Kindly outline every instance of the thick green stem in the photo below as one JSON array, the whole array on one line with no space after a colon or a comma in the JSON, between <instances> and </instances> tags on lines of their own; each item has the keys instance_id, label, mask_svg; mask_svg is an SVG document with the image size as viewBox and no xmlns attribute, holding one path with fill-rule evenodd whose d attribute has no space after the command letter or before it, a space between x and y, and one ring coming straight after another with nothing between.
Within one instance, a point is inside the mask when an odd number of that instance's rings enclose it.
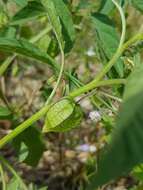
<instances>
[{"instance_id":1,"label":"thick green stem","mask_svg":"<svg viewBox=\"0 0 143 190\"><path fill-rule=\"evenodd\" d=\"M0 171L2 184L2 190L6 190L6 184L4 172L2 165L1 163L0 166Z\"/></svg>"},{"instance_id":2,"label":"thick green stem","mask_svg":"<svg viewBox=\"0 0 143 190\"><path fill-rule=\"evenodd\" d=\"M63 49L61 40L60 40L56 31L53 25L52 27L58 42L61 53L61 64L59 73L58 78L56 82L56 84L47 101L46 100L46 105L48 105L50 101L51 101L54 96L59 85L62 78L63 73L65 64L65 59L64 50ZM52 23L51 24L52 26Z\"/></svg>"},{"instance_id":3,"label":"thick green stem","mask_svg":"<svg viewBox=\"0 0 143 190\"><path fill-rule=\"evenodd\" d=\"M62 63L59 75L55 86L53 90L46 103L46 107L45 105L40 111L35 114L30 118L24 122L20 125L8 135L4 137L4 138L0 140L0 149L3 146L12 139L16 137L16 136L22 132L28 127L41 118L41 116L43 116L47 112L49 108L49 104L55 93L60 82L63 72L65 60L64 59L64 54L61 43L58 40L61 52ZM35 39L34 41L36 41L40 38L43 33L36 38ZM44 30L44 35L46 31L47 33L47 29L45 32Z\"/></svg>"},{"instance_id":4,"label":"thick green stem","mask_svg":"<svg viewBox=\"0 0 143 190\"><path fill-rule=\"evenodd\" d=\"M22 132L38 120L44 115L46 114L50 106L51 105L46 105L48 106L45 106L39 111L28 119L21 124L17 127L9 134L4 137L0 140L0 148L2 148L2 147L13 139Z\"/></svg>"},{"instance_id":5,"label":"thick green stem","mask_svg":"<svg viewBox=\"0 0 143 190\"><path fill-rule=\"evenodd\" d=\"M9 134L4 137L0 140L0 148L1 148L13 139L22 132L38 120L47 113L47 112L50 107L50 105L47 105L45 106L39 111L24 122L18 126ZM123 79L116 79L114 80L102 81L98 83L98 85L96 87L102 86L113 85L124 84L125 82L125 80ZM76 97L74 93L73 95L71 92L70 96L72 97ZM82 94L81 92L80 96ZM95 88L95 86L93 87Z\"/></svg>"},{"instance_id":6,"label":"thick green stem","mask_svg":"<svg viewBox=\"0 0 143 190\"><path fill-rule=\"evenodd\" d=\"M86 85L76 90L70 94L70 96L75 97L87 92L95 88L98 84L101 79L110 69L117 60L122 54L124 50L124 48L123 48L119 50L113 57L109 62L97 76L94 80L90 82Z\"/></svg>"},{"instance_id":7,"label":"thick green stem","mask_svg":"<svg viewBox=\"0 0 143 190\"><path fill-rule=\"evenodd\" d=\"M143 39L143 33L139 34L138 34L134 36L125 43L122 48L122 52L123 52L129 47L133 44L139 41L142 41Z\"/></svg>"},{"instance_id":8,"label":"thick green stem","mask_svg":"<svg viewBox=\"0 0 143 190\"><path fill-rule=\"evenodd\" d=\"M99 82L99 81L108 71L122 54L125 50L133 44L141 40L143 40L143 34L138 34L132 38L125 43L118 51L109 62L103 69L95 79L86 85L78 89L71 93L71 96L74 97L78 96L91 90L96 87L96 86Z\"/></svg>"},{"instance_id":9,"label":"thick green stem","mask_svg":"<svg viewBox=\"0 0 143 190\"><path fill-rule=\"evenodd\" d=\"M97 81L90 82L90 83L74 91L69 94L70 97L74 98L83 94L84 93L85 93L98 87L107 86L114 85L125 84L126 80L124 79L110 79L112 80Z\"/></svg>"},{"instance_id":10,"label":"thick green stem","mask_svg":"<svg viewBox=\"0 0 143 190\"><path fill-rule=\"evenodd\" d=\"M112 0L114 4L115 4L119 11L121 16L122 24L122 33L119 46L116 52L112 58L106 65L103 69L97 76L95 79L86 85L80 88L71 94L72 97L74 97L91 90L98 84L99 80L101 80L112 67L116 62L120 56L121 56L123 51L122 47L124 42L126 29L126 25L124 13L122 12L122 8L113 0Z\"/></svg>"},{"instance_id":11,"label":"thick green stem","mask_svg":"<svg viewBox=\"0 0 143 190\"><path fill-rule=\"evenodd\" d=\"M110 80L100 81L111 68L122 54L126 48L127 48L132 44L138 41L139 40L143 40L143 34L139 34L134 37L127 42L123 45L124 40L125 36L126 25L125 24L125 18L121 7L114 1L116 0L112 0L118 9L120 13L122 21L122 33L120 43L118 48L115 54L111 60L109 62L103 69L95 79L86 85L82 87L81 87L73 92L72 92L68 95L73 98L82 95L82 94L94 89L97 87L109 85L125 84L125 79L116 79ZM1 148L9 142L26 129L39 119L46 114L50 106L51 105L45 105L42 109L25 121L16 128L9 134L4 137L0 140L0 148ZM71 81L73 78L66 72L64 72L65 74L71 78ZM61 68L61 73L58 82L59 83L62 74L62 70ZM78 83L78 79L76 82ZM56 69L59 70L59 68Z\"/></svg>"},{"instance_id":12,"label":"thick green stem","mask_svg":"<svg viewBox=\"0 0 143 190\"><path fill-rule=\"evenodd\" d=\"M1 148L9 142L26 129L39 119L46 114L50 106L49 104L49 106L45 106L39 111L31 117L21 124L14 130L9 134L4 137L0 140L0 148ZM99 88L99 85L102 82L102 86L104 86L103 83L107 85L107 80L106 83L101 80L99 84L99 80L97 83L97 80L93 80L93 81L82 87L78 89L71 93L70 92L70 96L74 98L87 92L90 90L92 90L98 86ZM119 53L118 56L122 56L120 55L131 45L136 42L140 40L143 40L143 34L138 34L124 44ZM112 79L112 83L110 80L108 81L109 85L113 85L115 80L115 84L123 84L125 83L124 79L119 79L118 82L117 83L117 79L113 80ZM116 61L117 57L116 57L113 59L112 60ZM120 80L122 81L119 82L119 80Z\"/></svg>"},{"instance_id":13,"label":"thick green stem","mask_svg":"<svg viewBox=\"0 0 143 190\"><path fill-rule=\"evenodd\" d=\"M120 14L122 23L122 31L119 45L117 50L113 57L107 64L99 74L99 76L98 74L95 80L99 81L100 80L105 76L105 74L109 72L112 67L116 62L121 55L122 53L122 47L124 43L125 39L126 29L126 21L124 13L121 6L114 0L112 0L115 5L117 8Z\"/></svg>"}]
</instances>

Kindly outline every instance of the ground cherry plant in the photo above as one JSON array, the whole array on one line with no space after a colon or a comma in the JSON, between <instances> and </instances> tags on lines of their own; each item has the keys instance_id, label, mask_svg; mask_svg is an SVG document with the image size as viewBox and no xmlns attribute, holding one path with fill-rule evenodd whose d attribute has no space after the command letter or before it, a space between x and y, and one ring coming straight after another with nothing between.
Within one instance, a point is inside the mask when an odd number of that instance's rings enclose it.
<instances>
[{"instance_id":1,"label":"ground cherry plant","mask_svg":"<svg viewBox=\"0 0 143 190\"><path fill-rule=\"evenodd\" d=\"M1 0L0 3L0 109L0 163L1 185L1 190L14 190L18 189L23 190L33 189L44 190L49 189L42 184L36 186L27 184L22 178L16 168L11 165L3 152L6 147L16 152L14 159L19 163L24 163L28 166L35 167L37 166L46 148L45 137L48 134L57 134L62 135L71 132L76 133L76 129L81 127L83 122L86 120L84 108L81 106L81 102L86 99L97 108L90 113L90 117L95 120L100 120L104 129L107 134L102 147L102 151L96 155L92 155L92 160L96 160L92 165L92 170L85 169L85 176L82 184L76 184L75 190L93 190L102 188L110 182L131 173L139 180L139 186L134 188L139 189L143 182L143 171L142 167L143 157L143 131L142 127L143 119L142 111L143 103L143 76L142 51L143 32L142 27L131 33L130 27L135 25L138 20L132 21L129 28L129 23L128 18L133 11L138 12L140 19L143 12L143 0L86 0ZM8 94L5 85L11 82L11 75L19 80L24 81L25 79L23 74L19 77L17 73L24 73L31 64L34 69L45 70L44 75L45 80L39 88L42 93L44 103L36 105L39 106L31 112L33 105L31 98L36 99L37 95L28 95L27 101L22 104L23 100L16 99L14 104ZM81 43L87 38L87 44L91 42L92 46L86 53L86 56L91 58L92 68L87 64L86 69L85 76L78 76L78 67L74 62L74 54L76 43L80 47L75 55L85 57L85 54L82 50L85 43ZM85 26L87 28L86 34L82 35ZM108 114L104 113L103 108L108 109ZM29 106L24 113L24 105ZM9 91L13 92L14 88L11 86ZM79 68L82 67L82 61L80 61ZM41 78L33 74L33 78ZM88 73L88 80L86 80L86 73ZM110 121L114 118L116 118L114 122ZM109 122L113 125L109 128ZM10 179L5 175L12 176ZM89 36L93 38L88 41ZM94 125L100 124L96 121ZM35 87L31 83L31 88Z\"/></svg>"}]
</instances>

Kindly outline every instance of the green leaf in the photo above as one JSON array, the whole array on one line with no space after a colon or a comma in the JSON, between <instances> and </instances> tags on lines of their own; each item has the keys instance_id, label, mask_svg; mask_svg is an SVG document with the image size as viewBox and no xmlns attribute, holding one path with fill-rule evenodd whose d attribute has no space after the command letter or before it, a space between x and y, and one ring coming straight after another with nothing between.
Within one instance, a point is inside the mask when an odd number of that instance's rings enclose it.
<instances>
[{"instance_id":1,"label":"green leaf","mask_svg":"<svg viewBox=\"0 0 143 190\"><path fill-rule=\"evenodd\" d=\"M131 0L132 3L135 8L140 11L143 12L143 1L141 0Z\"/></svg>"},{"instance_id":2,"label":"green leaf","mask_svg":"<svg viewBox=\"0 0 143 190\"><path fill-rule=\"evenodd\" d=\"M38 61L40 61L46 63L51 66L54 71L56 71L60 69L59 65L57 64L56 64L55 60L46 53L41 50L31 43L24 39L20 39L18 40L14 38L5 38L0 37L0 51L3 52L17 53L21 55L35 59ZM64 72L67 77L71 79L70 80L77 84L77 78L75 81L75 77L71 76L70 73L66 72Z\"/></svg>"},{"instance_id":3,"label":"green leaf","mask_svg":"<svg viewBox=\"0 0 143 190\"><path fill-rule=\"evenodd\" d=\"M48 14L48 16L58 36L59 40L65 48L65 52L67 52L72 48L74 40L75 40L75 31L72 19L72 17L66 5L63 0L58 0L60 1L55 0L51 1L52 0L42 0L42 3L46 9Z\"/></svg>"},{"instance_id":4,"label":"green leaf","mask_svg":"<svg viewBox=\"0 0 143 190\"><path fill-rule=\"evenodd\" d=\"M64 49L64 43L62 35L62 30L59 16L56 10L54 2L50 0L41 0L41 1L47 12L48 18L51 24L54 29L54 31L56 35L56 37L61 44Z\"/></svg>"},{"instance_id":5,"label":"green leaf","mask_svg":"<svg viewBox=\"0 0 143 190\"><path fill-rule=\"evenodd\" d=\"M113 12L111 11L113 11L115 7L112 1L113 0L101 0L101 4L99 10L99 12L103 14L108 15L111 13ZM119 0L118 2L122 5L120 6L124 6L126 4L127 5L129 3L128 0Z\"/></svg>"},{"instance_id":6,"label":"green leaf","mask_svg":"<svg viewBox=\"0 0 143 190\"><path fill-rule=\"evenodd\" d=\"M48 35L43 36L39 41L38 40L37 46L42 50L47 53L48 48L50 45L51 41L51 37ZM50 55L49 52L48 54Z\"/></svg>"},{"instance_id":7,"label":"green leaf","mask_svg":"<svg viewBox=\"0 0 143 190\"><path fill-rule=\"evenodd\" d=\"M13 142L19 156L19 160L23 161L29 165L34 166L36 166L38 163L42 155L45 148L44 143L42 139L41 132L35 127L31 127L29 128L18 136L18 137L15 138Z\"/></svg>"},{"instance_id":8,"label":"green leaf","mask_svg":"<svg viewBox=\"0 0 143 190\"><path fill-rule=\"evenodd\" d=\"M111 180L121 176L127 173L134 167L138 164L143 162L143 125L143 95L142 97L143 91L143 64L141 64L136 66L135 70L133 71L128 80L124 96L124 102L119 115L116 126L115 130L112 136L112 140L105 153L102 155L98 165L98 173L91 177L91 185L89 189L93 189L110 181Z\"/></svg>"},{"instance_id":9,"label":"green leaf","mask_svg":"<svg viewBox=\"0 0 143 190\"><path fill-rule=\"evenodd\" d=\"M54 0L55 1L47 0L42 0L42 5L41 3L37 1L33 1L29 2L27 6L20 10L12 19L10 24L13 25L22 24L33 19L38 17L39 16L43 16L47 14L48 14L48 18L49 18L52 25L53 26L59 40L63 45L63 48L65 44L65 52L67 52L72 48L74 40L75 40L75 32L74 25L72 20L72 16L66 5L63 0L58 0L60 1Z\"/></svg>"},{"instance_id":10,"label":"green leaf","mask_svg":"<svg viewBox=\"0 0 143 190\"><path fill-rule=\"evenodd\" d=\"M46 118L45 125L43 129L43 132L63 132L71 130L73 128L74 128L79 125L82 119L83 114L82 113L80 106L78 105L72 100L68 98L64 98L64 99L56 103L52 106L51 107L48 112Z\"/></svg>"},{"instance_id":11,"label":"green leaf","mask_svg":"<svg viewBox=\"0 0 143 190\"><path fill-rule=\"evenodd\" d=\"M21 187L19 180L14 177L13 177L7 185L7 190L19 190Z\"/></svg>"},{"instance_id":12,"label":"green leaf","mask_svg":"<svg viewBox=\"0 0 143 190\"><path fill-rule=\"evenodd\" d=\"M100 13L108 15L113 9L114 8L114 4L113 4L112 0L101 0L101 5L99 11Z\"/></svg>"},{"instance_id":13,"label":"green leaf","mask_svg":"<svg viewBox=\"0 0 143 190\"><path fill-rule=\"evenodd\" d=\"M139 64L138 66L137 64L135 69L130 76L128 81L124 95L124 100L127 100L137 95L142 92L143 88L142 83L143 85L143 76L142 78L143 70L143 64Z\"/></svg>"},{"instance_id":14,"label":"green leaf","mask_svg":"<svg viewBox=\"0 0 143 190\"><path fill-rule=\"evenodd\" d=\"M12 117L12 114L10 110L6 107L0 106L0 120L9 119L13 118Z\"/></svg>"},{"instance_id":15,"label":"green leaf","mask_svg":"<svg viewBox=\"0 0 143 190\"><path fill-rule=\"evenodd\" d=\"M143 181L143 164L142 164L138 166L133 169L132 176L136 179L142 181Z\"/></svg>"},{"instance_id":16,"label":"green leaf","mask_svg":"<svg viewBox=\"0 0 143 190\"><path fill-rule=\"evenodd\" d=\"M13 25L22 24L38 16L43 16L47 13L51 23L57 35L59 41L60 41L64 49L64 44L65 46L65 52L67 52L72 48L74 40L75 40L75 31L72 19L72 17L66 5L62 0L58 1L54 0L55 1L47 0L42 0L42 5L40 2L36 1L29 2L27 6L20 10L12 19L10 24Z\"/></svg>"},{"instance_id":17,"label":"green leaf","mask_svg":"<svg viewBox=\"0 0 143 190\"><path fill-rule=\"evenodd\" d=\"M24 162L24 159L25 161L28 155L28 151L29 153L28 148L24 142L22 142L20 147L19 150L18 154L20 154L18 156L19 162Z\"/></svg>"},{"instance_id":18,"label":"green leaf","mask_svg":"<svg viewBox=\"0 0 143 190\"><path fill-rule=\"evenodd\" d=\"M53 59L47 54L46 53L42 51L34 45L26 40L22 39L18 40L14 38L4 38L0 37L0 50L4 52L9 52L16 53L33 58L46 63L50 65L55 68L56 66Z\"/></svg>"},{"instance_id":19,"label":"green leaf","mask_svg":"<svg viewBox=\"0 0 143 190\"><path fill-rule=\"evenodd\" d=\"M56 1L58 0L53 0L53 1L55 5L56 10L60 18L60 19L62 26L62 32L65 43L65 52L71 51L69 50L72 48L74 40L75 40L75 31L73 22L72 17L72 16L66 5L63 0Z\"/></svg>"},{"instance_id":20,"label":"green leaf","mask_svg":"<svg viewBox=\"0 0 143 190\"><path fill-rule=\"evenodd\" d=\"M119 37L114 25L112 21L106 15L98 13L94 13L92 16L92 20L96 31L97 33L97 39L95 40L98 40L100 45L102 48L102 54L104 51L104 53L107 58L107 60L110 60L112 58L116 51L118 47L119 43ZM120 77L123 77L123 61L120 59L118 59L118 60L114 66L114 67L116 71Z\"/></svg>"},{"instance_id":21,"label":"green leaf","mask_svg":"<svg viewBox=\"0 0 143 190\"><path fill-rule=\"evenodd\" d=\"M27 6L22 9L13 16L10 23L12 25L16 25L23 24L28 21L32 21L31 20L36 18L40 16L44 16L46 14L45 11L45 10L41 3L37 1L33 1L29 2Z\"/></svg>"},{"instance_id":22,"label":"green leaf","mask_svg":"<svg viewBox=\"0 0 143 190\"><path fill-rule=\"evenodd\" d=\"M0 37L14 38L16 35L16 29L17 28L13 27L8 26L10 27L5 27L0 30Z\"/></svg>"},{"instance_id":23,"label":"green leaf","mask_svg":"<svg viewBox=\"0 0 143 190\"><path fill-rule=\"evenodd\" d=\"M22 7L26 6L28 2L28 0L11 0L14 1L18 6Z\"/></svg>"}]
</instances>

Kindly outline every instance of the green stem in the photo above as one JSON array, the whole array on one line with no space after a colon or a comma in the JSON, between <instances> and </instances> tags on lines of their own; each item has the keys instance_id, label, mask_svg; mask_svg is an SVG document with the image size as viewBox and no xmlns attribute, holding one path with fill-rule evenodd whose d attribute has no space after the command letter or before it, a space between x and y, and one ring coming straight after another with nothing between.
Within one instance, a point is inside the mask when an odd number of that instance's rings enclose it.
<instances>
[{"instance_id":1,"label":"green stem","mask_svg":"<svg viewBox=\"0 0 143 190\"><path fill-rule=\"evenodd\" d=\"M47 106L52 99L55 94L58 87L60 83L62 76L63 73L65 60L64 59L64 53L62 49L61 50L61 55L62 59L61 63L62 61L60 72L55 86L47 101L46 104Z\"/></svg>"},{"instance_id":2,"label":"green stem","mask_svg":"<svg viewBox=\"0 0 143 190\"><path fill-rule=\"evenodd\" d=\"M18 126L9 134L4 137L0 140L0 148L1 148L26 129L31 125L38 120L47 113L48 109L49 109L50 105L49 106L45 106L40 110L24 122ZM93 90L97 85L99 88L99 83L101 83L103 84L103 81L100 82L96 80L93 80L93 81L82 87L78 89L71 93L70 92L70 96L72 96L74 98L81 95L82 94L88 92L89 90ZM118 54L118 56L116 54L116 58L115 55L112 60L112 65L113 63L113 62L117 60L117 59L119 55L119 58L125 50L131 45L135 43L140 40L143 40L143 34L138 34L132 38L123 45ZM124 79L118 79L118 83L116 78L114 82L114 80L113 80L109 82L108 80L109 85L113 85L115 81L115 85L116 84L123 84L125 83ZM107 84L107 80L106 83L104 80L104 85L105 84ZM121 80L121 83L119 83L119 80Z\"/></svg>"},{"instance_id":3,"label":"green stem","mask_svg":"<svg viewBox=\"0 0 143 190\"><path fill-rule=\"evenodd\" d=\"M70 97L74 98L83 94L84 93L88 92L89 90L93 90L95 88L105 86L115 85L124 84L126 83L126 80L124 79L112 79L108 80L100 81L97 83L90 83L74 91L69 94Z\"/></svg>"},{"instance_id":4,"label":"green stem","mask_svg":"<svg viewBox=\"0 0 143 190\"><path fill-rule=\"evenodd\" d=\"M0 165L0 171L2 184L2 190L6 190L6 184L5 180L4 171L1 163Z\"/></svg>"},{"instance_id":5,"label":"green stem","mask_svg":"<svg viewBox=\"0 0 143 190\"><path fill-rule=\"evenodd\" d=\"M120 51L118 55L116 54L109 63L110 64L106 67L105 68L97 77L98 78L96 78L92 81L86 85L74 91L69 95L72 97L76 97L93 89L97 86L98 86L99 82L99 81L103 75L104 74L106 74L106 72L110 66L111 65L118 59L119 54L121 55L123 51L123 49L121 50Z\"/></svg>"},{"instance_id":6,"label":"green stem","mask_svg":"<svg viewBox=\"0 0 143 190\"><path fill-rule=\"evenodd\" d=\"M143 39L143 33L139 34L138 34L134 36L125 43L122 48L122 52L124 52L127 48L128 50L128 46L129 47L133 44L139 41L142 41Z\"/></svg>"},{"instance_id":7,"label":"green stem","mask_svg":"<svg viewBox=\"0 0 143 190\"><path fill-rule=\"evenodd\" d=\"M18 135L21 133L30 126L38 120L44 115L46 114L50 106L51 105L47 105L45 106L39 111L28 119L21 124L17 127L10 133L2 138L0 141L0 148L1 148L13 139Z\"/></svg>"},{"instance_id":8,"label":"green stem","mask_svg":"<svg viewBox=\"0 0 143 190\"><path fill-rule=\"evenodd\" d=\"M122 25L122 33L120 41L119 46L116 52L112 58L106 65L103 69L97 76L95 79L86 85L82 87L77 90L76 90L70 95L73 97L75 97L81 94L91 90L94 89L94 88L98 83L108 72L116 62L121 55L122 55L123 49L122 49L125 38L126 28L126 23L124 14L121 7L118 4L118 3L113 0L112 0L115 5L119 11L120 15L121 15Z\"/></svg>"},{"instance_id":9,"label":"green stem","mask_svg":"<svg viewBox=\"0 0 143 190\"><path fill-rule=\"evenodd\" d=\"M56 80L56 84L47 101L46 100L46 105L48 105L50 101L51 101L55 94L59 85L63 74L65 62L65 58L64 51L62 46L62 42L61 42L55 29L53 25L52 28L54 32L57 39L58 43L61 53L61 65L57 81ZM49 20L51 23L50 19ZM52 23L51 24L52 26Z\"/></svg>"},{"instance_id":10,"label":"green stem","mask_svg":"<svg viewBox=\"0 0 143 190\"><path fill-rule=\"evenodd\" d=\"M51 31L52 27L48 25L48 26L35 36L30 39L31 44L32 43L35 43L40 40L40 39Z\"/></svg>"},{"instance_id":11,"label":"green stem","mask_svg":"<svg viewBox=\"0 0 143 190\"><path fill-rule=\"evenodd\" d=\"M120 14L122 23L122 32L119 45L117 50L113 57L107 64L100 73L99 73L95 79L96 82L96 80L98 81L102 79L110 70L112 67L116 62L121 55L122 53L122 47L125 40L126 28L126 21L125 16L123 12L122 7L114 0L112 0L115 5L117 8Z\"/></svg>"},{"instance_id":12,"label":"green stem","mask_svg":"<svg viewBox=\"0 0 143 190\"><path fill-rule=\"evenodd\" d=\"M115 1L117 0L112 0L113 4L114 3L118 10L120 14L122 23L122 32L120 42L118 49L120 49L122 46L125 40L126 28L126 21L124 13L122 7Z\"/></svg>"},{"instance_id":13,"label":"green stem","mask_svg":"<svg viewBox=\"0 0 143 190\"><path fill-rule=\"evenodd\" d=\"M3 137L0 141L0 148L1 148L13 139L22 132L38 120L47 113L47 112L50 107L50 105L45 105L44 107L28 119L18 126L9 134ZM123 79L116 79L114 80L102 81L98 83L97 87L102 86L113 85L124 84L125 82L125 80ZM70 96L73 97L75 97L75 93L74 96L71 92ZM95 86L94 87L95 89Z\"/></svg>"},{"instance_id":14,"label":"green stem","mask_svg":"<svg viewBox=\"0 0 143 190\"><path fill-rule=\"evenodd\" d=\"M31 117L21 124L13 131L9 134L4 137L0 140L0 148L1 148L22 132L35 122L40 119L40 118L46 114L50 106L44 106L43 108L36 113ZM82 87L80 88L71 93L70 96L75 97L79 96L80 95L89 91L89 90L93 90L97 85L97 82L93 81ZM143 34L138 34L125 43L120 51L120 55L131 45L140 40L143 40ZM112 85L115 83L108 82L111 83L108 85ZM116 80L115 84L117 84L117 80L115 79ZM124 84L123 81L120 82ZM121 80L125 80L123 79L122 79Z\"/></svg>"},{"instance_id":15,"label":"green stem","mask_svg":"<svg viewBox=\"0 0 143 190\"><path fill-rule=\"evenodd\" d=\"M102 79L108 72L116 62L121 55L122 53L122 47L125 40L126 28L126 21L125 16L122 9L118 3L114 0L112 0L115 5L119 11L119 12L121 16L122 26L122 32L119 45L117 50L113 57L112 58L106 65L103 69L97 76L95 79L96 82L96 80L98 81Z\"/></svg>"}]
</instances>

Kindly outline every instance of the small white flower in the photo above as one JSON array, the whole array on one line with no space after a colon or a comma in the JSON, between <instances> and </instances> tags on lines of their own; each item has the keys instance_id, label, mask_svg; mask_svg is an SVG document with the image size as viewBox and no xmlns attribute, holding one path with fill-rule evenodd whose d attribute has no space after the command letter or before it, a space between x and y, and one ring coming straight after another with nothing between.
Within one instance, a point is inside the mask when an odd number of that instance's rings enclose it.
<instances>
[{"instance_id":1,"label":"small white flower","mask_svg":"<svg viewBox=\"0 0 143 190\"><path fill-rule=\"evenodd\" d=\"M91 153L93 153L97 151L97 150L96 146L92 145L90 145L90 149L89 147Z\"/></svg>"},{"instance_id":2,"label":"small white flower","mask_svg":"<svg viewBox=\"0 0 143 190\"><path fill-rule=\"evenodd\" d=\"M90 57L95 56L95 52L92 46L91 49L90 47L86 53L86 55L88 55Z\"/></svg>"},{"instance_id":3,"label":"small white flower","mask_svg":"<svg viewBox=\"0 0 143 190\"><path fill-rule=\"evenodd\" d=\"M97 122L101 120L101 115L99 111L93 111L89 113L89 118L93 121Z\"/></svg>"}]
</instances>

